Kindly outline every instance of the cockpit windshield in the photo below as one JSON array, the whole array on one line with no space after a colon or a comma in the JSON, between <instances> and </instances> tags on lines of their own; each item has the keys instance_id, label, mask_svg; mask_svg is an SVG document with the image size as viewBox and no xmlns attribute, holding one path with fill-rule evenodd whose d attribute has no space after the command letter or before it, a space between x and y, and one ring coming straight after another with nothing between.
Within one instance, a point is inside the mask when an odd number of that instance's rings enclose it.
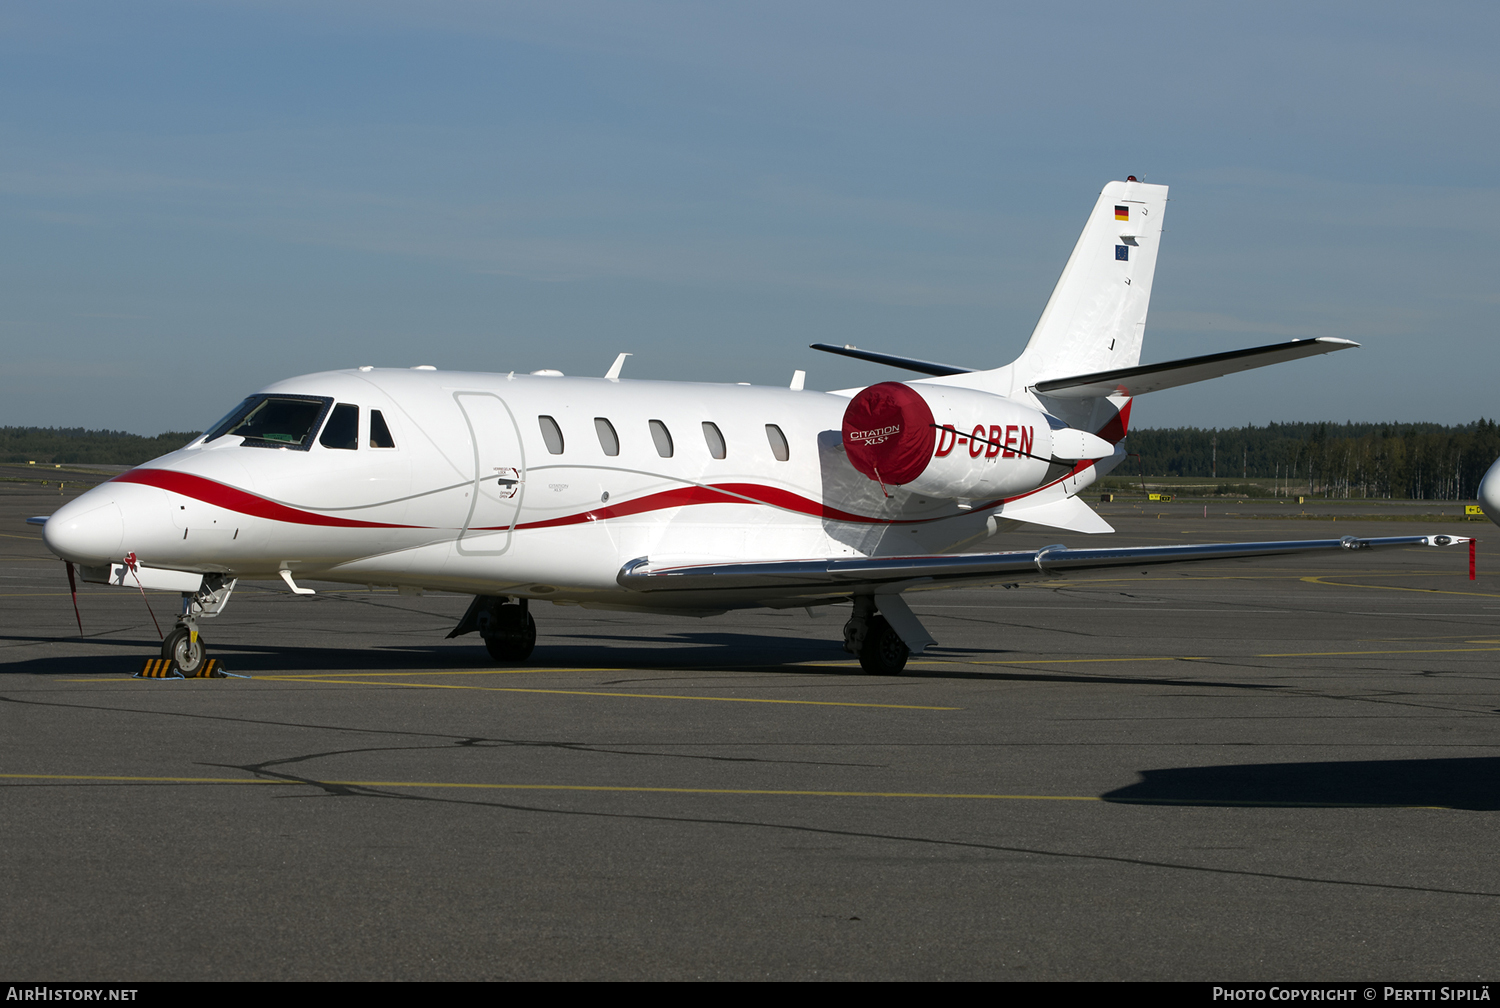
<instances>
[{"instance_id":1,"label":"cockpit windshield","mask_svg":"<svg viewBox=\"0 0 1500 1008\"><path fill-rule=\"evenodd\" d=\"M226 435L242 436L244 446L283 448L306 451L310 448L314 437L333 400L327 397L266 395L248 398L204 437L204 444Z\"/></svg>"}]
</instances>

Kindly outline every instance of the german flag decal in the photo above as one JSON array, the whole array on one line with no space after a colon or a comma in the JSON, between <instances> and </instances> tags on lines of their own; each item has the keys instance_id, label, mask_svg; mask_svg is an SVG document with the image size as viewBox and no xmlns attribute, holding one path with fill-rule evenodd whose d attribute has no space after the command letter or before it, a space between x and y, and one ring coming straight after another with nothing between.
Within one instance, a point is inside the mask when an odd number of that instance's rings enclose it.
<instances>
[{"instance_id":1,"label":"german flag decal","mask_svg":"<svg viewBox=\"0 0 1500 1008\"><path fill-rule=\"evenodd\" d=\"M1128 206L1120 206L1118 205L1114 207L1115 218L1116 220L1127 221L1129 220L1129 210Z\"/></svg>"}]
</instances>

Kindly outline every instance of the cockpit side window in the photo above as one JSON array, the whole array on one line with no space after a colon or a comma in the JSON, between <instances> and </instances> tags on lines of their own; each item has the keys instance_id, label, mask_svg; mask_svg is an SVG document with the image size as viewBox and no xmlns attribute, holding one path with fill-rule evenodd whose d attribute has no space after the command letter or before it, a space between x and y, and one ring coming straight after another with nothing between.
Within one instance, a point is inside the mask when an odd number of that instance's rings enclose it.
<instances>
[{"instance_id":1,"label":"cockpit side window","mask_svg":"<svg viewBox=\"0 0 1500 1008\"><path fill-rule=\"evenodd\" d=\"M359 406L340 402L334 409L319 438L319 443L326 448L345 450L358 450Z\"/></svg>"},{"instance_id":2,"label":"cockpit side window","mask_svg":"<svg viewBox=\"0 0 1500 1008\"><path fill-rule=\"evenodd\" d=\"M243 446L278 448L305 451L311 447L313 437L334 401L329 397L264 395L248 398L235 413L218 425L205 439L205 443L227 435L244 437Z\"/></svg>"},{"instance_id":3,"label":"cockpit side window","mask_svg":"<svg viewBox=\"0 0 1500 1008\"><path fill-rule=\"evenodd\" d=\"M395 447L393 438L380 410L372 408L370 415L369 447L389 449Z\"/></svg>"},{"instance_id":4,"label":"cockpit side window","mask_svg":"<svg viewBox=\"0 0 1500 1008\"><path fill-rule=\"evenodd\" d=\"M231 427L242 418L252 404L257 401L257 397L251 397L244 400L208 429L204 437L204 443L212 441L228 432Z\"/></svg>"}]
</instances>

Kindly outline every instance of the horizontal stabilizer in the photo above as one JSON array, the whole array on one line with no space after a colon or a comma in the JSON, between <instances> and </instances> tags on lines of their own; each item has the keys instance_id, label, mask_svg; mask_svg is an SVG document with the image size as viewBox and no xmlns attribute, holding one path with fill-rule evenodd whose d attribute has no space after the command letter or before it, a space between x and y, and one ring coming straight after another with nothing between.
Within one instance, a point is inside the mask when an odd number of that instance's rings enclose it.
<instances>
[{"instance_id":1,"label":"horizontal stabilizer","mask_svg":"<svg viewBox=\"0 0 1500 1008\"><path fill-rule=\"evenodd\" d=\"M927 587L1005 582L1122 567L1140 568L1190 562L1243 560L1309 553L1340 554L1373 549L1464 544L1469 538L1449 535L1360 538L1349 536L1338 539L1078 549L1055 545L1034 550L984 554L935 555L844 559L819 559L653 566L648 557L625 563L615 580L626 589L643 592L729 592L741 599L811 597L880 591L899 582L924 582Z\"/></svg>"},{"instance_id":2,"label":"horizontal stabilizer","mask_svg":"<svg viewBox=\"0 0 1500 1008\"><path fill-rule=\"evenodd\" d=\"M974 369L960 367L917 359L862 350L851 345L838 346L830 344L814 343L809 348L877 363L885 364L932 376L946 376L971 373Z\"/></svg>"},{"instance_id":3,"label":"horizontal stabilizer","mask_svg":"<svg viewBox=\"0 0 1500 1008\"><path fill-rule=\"evenodd\" d=\"M1007 505L995 515L1000 518L1054 528L1091 534L1110 533L1116 530L1075 495L1025 507L1026 499Z\"/></svg>"},{"instance_id":4,"label":"horizontal stabilizer","mask_svg":"<svg viewBox=\"0 0 1500 1008\"><path fill-rule=\"evenodd\" d=\"M1056 398L1083 399L1115 395L1134 396L1203 381L1241 371L1359 346L1353 341L1330 337L1319 337L1230 352L1200 356L1176 361L1038 381L1032 387L1035 392Z\"/></svg>"}]
</instances>

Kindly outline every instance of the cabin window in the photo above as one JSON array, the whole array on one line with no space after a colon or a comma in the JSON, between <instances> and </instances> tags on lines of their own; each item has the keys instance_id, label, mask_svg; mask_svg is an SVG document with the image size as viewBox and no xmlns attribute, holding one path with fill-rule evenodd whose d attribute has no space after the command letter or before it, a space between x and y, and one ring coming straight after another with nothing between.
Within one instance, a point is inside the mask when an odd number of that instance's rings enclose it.
<instances>
[{"instance_id":1,"label":"cabin window","mask_svg":"<svg viewBox=\"0 0 1500 1008\"><path fill-rule=\"evenodd\" d=\"M703 422L702 427L705 440L711 456L716 459L725 459L727 454L725 441L721 432L717 425L711 422Z\"/></svg>"},{"instance_id":2,"label":"cabin window","mask_svg":"<svg viewBox=\"0 0 1500 1008\"><path fill-rule=\"evenodd\" d=\"M597 436L602 450L606 456L619 456L619 440L616 432L610 421L601 417L595 417L594 422Z\"/></svg>"},{"instance_id":3,"label":"cabin window","mask_svg":"<svg viewBox=\"0 0 1500 1008\"><path fill-rule=\"evenodd\" d=\"M371 409L370 417L369 448L395 448L394 440L380 410Z\"/></svg>"},{"instance_id":4,"label":"cabin window","mask_svg":"<svg viewBox=\"0 0 1500 1008\"><path fill-rule=\"evenodd\" d=\"M237 411L215 427L205 439L205 443L229 434L243 437L243 446L281 448L305 451L310 448L312 441L333 401L330 397L266 395L248 398Z\"/></svg>"},{"instance_id":5,"label":"cabin window","mask_svg":"<svg viewBox=\"0 0 1500 1008\"><path fill-rule=\"evenodd\" d=\"M779 426L772 424L766 424L765 429L769 444L776 459L783 462L789 461L789 446L786 438Z\"/></svg>"},{"instance_id":6,"label":"cabin window","mask_svg":"<svg viewBox=\"0 0 1500 1008\"><path fill-rule=\"evenodd\" d=\"M562 454L564 450L564 438L559 426L553 417L545 415L538 416L540 430L547 449L551 454L558 455Z\"/></svg>"},{"instance_id":7,"label":"cabin window","mask_svg":"<svg viewBox=\"0 0 1500 1008\"><path fill-rule=\"evenodd\" d=\"M661 420L651 419L648 425L653 442L660 457L667 458L673 457L674 452L673 439L666 425Z\"/></svg>"},{"instance_id":8,"label":"cabin window","mask_svg":"<svg viewBox=\"0 0 1500 1008\"><path fill-rule=\"evenodd\" d=\"M341 403L336 405L319 438L319 443L326 448L344 450L357 450L358 444L359 406Z\"/></svg>"}]
</instances>

